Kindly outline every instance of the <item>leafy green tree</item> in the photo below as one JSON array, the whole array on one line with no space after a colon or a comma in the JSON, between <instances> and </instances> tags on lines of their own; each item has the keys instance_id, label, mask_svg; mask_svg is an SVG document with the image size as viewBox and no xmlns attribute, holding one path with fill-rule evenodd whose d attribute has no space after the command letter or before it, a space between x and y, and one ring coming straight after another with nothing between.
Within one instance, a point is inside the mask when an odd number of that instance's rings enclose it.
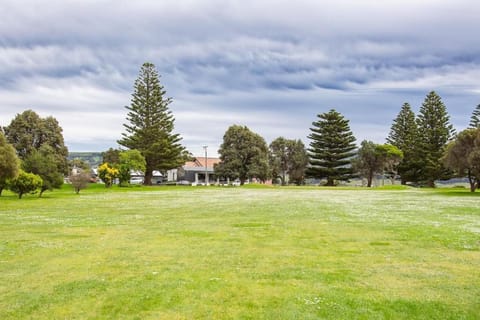
<instances>
[{"instance_id":1,"label":"leafy green tree","mask_svg":"<svg viewBox=\"0 0 480 320\"><path fill-rule=\"evenodd\" d=\"M290 181L299 184L303 183L306 167L308 164L308 156L304 144L299 140L291 140L280 137L271 142L269 147L270 153L269 157L270 161L270 166L273 178L280 178L282 185L286 185Z\"/></svg>"},{"instance_id":2,"label":"leafy green tree","mask_svg":"<svg viewBox=\"0 0 480 320\"><path fill-rule=\"evenodd\" d=\"M370 141L365 140L361 142L361 146L358 151L357 155L353 163L354 170L358 172L361 176L367 178L367 187L371 187L373 178L377 174L382 173L384 165L383 156L379 150L378 145Z\"/></svg>"},{"instance_id":3,"label":"leafy green tree","mask_svg":"<svg viewBox=\"0 0 480 320\"><path fill-rule=\"evenodd\" d=\"M310 166L307 170L307 174L311 177L320 179L327 178L326 186L334 186L336 181L347 181L354 176L351 166L352 158L355 154L355 138L350 130L349 123L341 114L332 109L329 112L317 115L318 120L312 123L311 134L307 137L312 140L308 150L310 158Z\"/></svg>"},{"instance_id":4,"label":"leafy green tree","mask_svg":"<svg viewBox=\"0 0 480 320\"><path fill-rule=\"evenodd\" d=\"M111 166L107 163L104 163L98 167L98 175L105 185L108 188L112 186L116 178L118 178L119 172L119 170Z\"/></svg>"},{"instance_id":5,"label":"leafy green tree","mask_svg":"<svg viewBox=\"0 0 480 320\"><path fill-rule=\"evenodd\" d=\"M383 174L387 173L390 178L393 186L396 177L398 173L398 167L402 160L404 156L402 151L395 146L388 144L377 145L377 152L380 153L383 159Z\"/></svg>"},{"instance_id":6,"label":"leafy green tree","mask_svg":"<svg viewBox=\"0 0 480 320\"><path fill-rule=\"evenodd\" d=\"M37 150L41 145L43 141L41 129L42 129L41 120L40 116L32 110L27 110L22 113L17 115L8 126L4 127L5 134L7 141L13 145L16 150L18 156L23 159L34 150Z\"/></svg>"},{"instance_id":7,"label":"leafy green tree","mask_svg":"<svg viewBox=\"0 0 480 320\"><path fill-rule=\"evenodd\" d=\"M248 178L255 177L264 181L269 177L268 162L268 148L264 139L257 134L251 131L246 126L234 125L229 127L223 137L223 142L218 152L220 156L221 162L214 167L216 176L219 176L234 179L239 178L242 186Z\"/></svg>"},{"instance_id":8,"label":"leafy green tree","mask_svg":"<svg viewBox=\"0 0 480 320\"><path fill-rule=\"evenodd\" d=\"M371 187L373 179L376 174L383 174L388 173L390 176L393 184L397 171L396 167L400 162L404 154L396 147L389 144L376 144L371 141L363 140L353 163L355 171L367 179L367 187Z\"/></svg>"},{"instance_id":9,"label":"leafy green tree","mask_svg":"<svg viewBox=\"0 0 480 320\"><path fill-rule=\"evenodd\" d=\"M47 145L51 147L56 158L56 163L61 164L62 173L66 174L68 169L68 150L65 145L61 127L56 119L52 117L42 118L32 110L27 110L22 113L17 115L8 126L4 128L6 140L14 146L20 159L24 160L29 154L35 150L39 150L42 145Z\"/></svg>"},{"instance_id":10,"label":"leafy green tree","mask_svg":"<svg viewBox=\"0 0 480 320\"><path fill-rule=\"evenodd\" d=\"M102 153L102 163L108 163L112 165L115 165L120 163L120 154L121 150L112 148L109 148L108 150Z\"/></svg>"},{"instance_id":11,"label":"leafy green tree","mask_svg":"<svg viewBox=\"0 0 480 320\"><path fill-rule=\"evenodd\" d=\"M32 173L28 173L22 170L21 169L17 177L9 181L9 189L14 192L18 194L20 200L24 194L31 193L35 193L42 186L43 182L40 176Z\"/></svg>"},{"instance_id":12,"label":"leafy green tree","mask_svg":"<svg viewBox=\"0 0 480 320\"><path fill-rule=\"evenodd\" d=\"M137 150L127 150L120 152L119 157L119 163L118 167L119 173L118 177L119 177L120 186L128 185L131 177L131 170L144 172L146 168L146 163L145 159L141 153Z\"/></svg>"},{"instance_id":13,"label":"leafy green tree","mask_svg":"<svg viewBox=\"0 0 480 320\"><path fill-rule=\"evenodd\" d=\"M308 165L309 161L308 152L307 154L306 148L304 144L301 140L296 140L292 147L296 151L292 152L292 156L293 155L292 159L293 167L290 168L289 173L289 181L297 185L301 185L304 184L305 180L306 169Z\"/></svg>"},{"instance_id":14,"label":"leafy green tree","mask_svg":"<svg viewBox=\"0 0 480 320\"><path fill-rule=\"evenodd\" d=\"M449 116L445 106L438 95L433 91L426 96L425 100L420 109L417 119L417 124L419 132L417 148L421 164L420 177L429 187L435 187L435 180L448 177L448 173L441 160L447 144L454 135L454 131L453 127L449 122Z\"/></svg>"},{"instance_id":15,"label":"leafy green tree","mask_svg":"<svg viewBox=\"0 0 480 320\"><path fill-rule=\"evenodd\" d=\"M446 167L452 170L454 170L457 175L462 177L467 176L470 186L470 191L473 192L479 187L480 183L480 128L474 129L470 128L459 133L456 138L447 145L444 156L442 159Z\"/></svg>"},{"instance_id":16,"label":"leafy green tree","mask_svg":"<svg viewBox=\"0 0 480 320\"><path fill-rule=\"evenodd\" d=\"M145 158L146 162L145 181L145 185L151 185L153 170L157 170L164 171L178 167L184 164L184 148L180 143L182 137L178 134L173 133L174 127L174 117L168 107L172 100L164 97L166 92L160 84L158 73L152 63L144 63L140 71L139 76L135 82L134 89L130 106L125 107L129 110L127 117L128 124L123 124L127 132L122 134L123 138L117 142L126 148L139 150Z\"/></svg>"},{"instance_id":17,"label":"leafy green tree","mask_svg":"<svg viewBox=\"0 0 480 320\"><path fill-rule=\"evenodd\" d=\"M20 166L20 162L16 154L15 150L11 144L7 143L6 138L0 130L0 196L3 190L6 186L9 179L15 178L18 174Z\"/></svg>"},{"instance_id":18,"label":"leafy green tree","mask_svg":"<svg viewBox=\"0 0 480 320\"><path fill-rule=\"evenodd\" d=\"M480 128L480 103L475 109L472 114L470 123L469 124L469 128Z\"/></svg>"},{"instance_id":19,"label":"leafy green tree","mask_svg":"<svg viewBox=\"0 0 480 320\"><path fill-rule=\"evenodd\" d=\"M65 176L68 172L68 149L64 143L63 130L56 119L50 116L42 119L41 129L43 141L42 141L41 145L46 145L52 148L53 153L55 157L55 162L60 172Z\"/></svg>"},{"instance_id":20,"label":"leafy green tree","mask_svg":"<svg viewBox=\"0 0 480 320\"><path fill-rule=\"evenodd\" d=\"M417 124L415 119L415 115L408 103L404 103L398 115L393 121L389 135L387 139L387 143L396 147L401 150L403 154L403 158L398 167L398 173L400 176L402 185L405 185L409 181L414 182L418 182L420 178L421 165L419 157L418 137L419 133Z\"/></svg>"},{"instance_id":21,"label":"leafy green tree","mask_svg":"<svg viewBox=\"0 0 480 320\"><path fill-rule=\"evenodd\" d=\"M46 190L51 190L60 188L63 183L63 169L64 165L63 162L59 162L59 158L55 154L53 148L46 144L42 144L38 150L33 150L26 156L22 164L22 167L24 171L36 174L42 178L42 184L39 195L41 197Z\"/></svg>"},{"instance_id":22,"label":"leafy green tree","mask_svg":"<svg viewBox=\"0 0 480 320\"><path fill-rule=\"evenodd\" d=\"M264 146L265 148L262 147L261 152L262 156L257 160L259 161L251 165L249 172L248 179L256 179L260 181L261 183L265 183L267 180L271 178L270 167L269 168L268 155L268 148L266 144Z\"/></svg>"}]
</instances>

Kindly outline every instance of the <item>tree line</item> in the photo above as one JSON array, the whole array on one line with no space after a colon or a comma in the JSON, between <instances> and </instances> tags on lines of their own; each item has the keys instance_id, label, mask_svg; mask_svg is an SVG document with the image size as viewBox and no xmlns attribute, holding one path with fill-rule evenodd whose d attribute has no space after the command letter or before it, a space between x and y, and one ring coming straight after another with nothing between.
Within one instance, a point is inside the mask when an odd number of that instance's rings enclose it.
<instances>
[{"instance_id":1,"label":"tree line","mask_svg":"<svg viewBox=\"0 0 480 320\"><path fill-rule=\"evenodd\" d=\"M469 178L471 192L480 187L480 105L473 111L469 128L457 134L450 123L446 108L440 97L433 91L426 96L417 116L408 103L404 104L393 122L385 144L378 144L365 140L357 147L355 138L345 117L334 109L318 115L310 130L308 149L301 140L279 137L267 145L264 139L244 125L231 125L223 135L223 142L218 151L221 162L214 167L216 176L232 179L239 179L242 184L252 177L264 182L271 179L281 184L303 184L307 178L317 179L329 187L356 177L365 178L369 187L375 175L381 174L394 181L398 176L403 184L409 183L434 187L436 180L459 176ZM124 126L125 131L117 142L123 149L109 149L104 154L104 162L98 169L99 175L108 187L115 179L119 179L121 185L128 185L131 170L144 171L146 185L151 185L153 170L165 171L179 167L193 157L181 143L182 137L174 131L174 117L168 106L172 102L160 82L160 77L153 63L144 63L134 84L134 90ZM63 139L62 130L57 120L51 117L42 118L32 110L27 110L15 117L9 125L0 129L0 194L5 187L20 195L39 190L40 197L44 191L60 187L67 174L78 193L89 180L84 164L67 160L68 151Z\"/></svg>"},{"instance_id":2,"label":"tree line","mask_svg":"<svg viewBox=\"0 0 480 320\"><path fill-rule=\"evenodd\" d=\"M39 190L40 197L45 191L59 188L63 183L64 177L68 172L68 163L67 158L68 150L64 143L62 128L54 117L41 118L38 114L31 110L26 110L14 118L9 125L0 129L0 196L4 188L8 188L18 194L20 199L25 194Z\"/></svg>"},{"instance_id":3,"label":"tree line","mask_svg":"<svg viewBox=\"0 0 480 320\"><path fill-rule=\"evenodd\" d=\"M408 103L404 104L393 122L385 144L379 144L365 140L357 147L355 138L349 126L349 120L334 109L318 115L311 128L309 148L305 148L298 143L296 149L276 147L277 139L267 148L265 141L253 133L249 133L246 127L233 126L227 130L223 143L219 151L222 162L217 166L216 171L220 175L240 178L242 182L248 177L255 177L264 180L268 178L280 178L285 184L285 176L292 175L296 184L303 184L305 178L312 178L322 181L324 185L330 186L359 177L366 179L368 188L372 185L373 176L380 174L394 182L398 177L402 184L435 187L435 181L449 179L453 177L467 177L472 192L480 187L480 105L473 111L468 129L457 134L450 123L446 108L438 94L432 91L426 97L416 116ZM279 141L289 141L280 137ZM287 150L296 150L292 152L287 154ZM238 135L243 131L243 136Z\"/></svg>"}]
</instances>

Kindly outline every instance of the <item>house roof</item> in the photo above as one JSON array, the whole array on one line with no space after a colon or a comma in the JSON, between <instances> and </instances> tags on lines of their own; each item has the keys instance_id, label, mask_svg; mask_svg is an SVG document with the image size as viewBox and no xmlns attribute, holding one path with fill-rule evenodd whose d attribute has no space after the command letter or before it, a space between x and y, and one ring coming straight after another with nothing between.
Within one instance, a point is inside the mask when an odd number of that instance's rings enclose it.
<instances>
[{"instance_id":1,"label":"house roof","mask_svg":"<svg viewBox=\"0 0 480 320\"><path fill-rule=\"evenodd\" d=\"M206 162L207 169L211 169L213 170L214 165L220 163L221 161L219 158L207 157L205 162L205 157L197 157L192 160L194 161L189 161L185 163L184 168L205 168L205 164Z\"/></svg>"}]
</instances>

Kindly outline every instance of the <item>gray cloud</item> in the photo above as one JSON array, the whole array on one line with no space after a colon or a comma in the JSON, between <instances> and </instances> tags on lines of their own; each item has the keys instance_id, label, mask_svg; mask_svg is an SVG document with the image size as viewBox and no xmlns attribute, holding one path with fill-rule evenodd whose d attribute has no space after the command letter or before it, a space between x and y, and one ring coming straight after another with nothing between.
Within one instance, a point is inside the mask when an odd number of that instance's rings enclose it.
<instances>
[{"instance_id":1,"label":"gray cloud","mask_svg":"<svg viewBox=\"0 0 480 320\"><path fill-rule=\"evenodd\" d=\"M407 101L417 108L430 90L437 90L443 98L452 116L452 122L460 129L466 125L471 112L480 99L480 44L475 33L480 28L480 6L474 1L386 1L295 1L203 1L50 1L47 6L43 2L6 0L0 3L0 11L5 13L0 22L0 125L6 125L15 114L30 107L43 115L54 115L60 122L71 150L103 150L115 145L120 136L134 81L142 62L150 61L156 64L167 92L175 100L171 107L176 117L176 128L193 153L202 153L201 145L206 144L217 150L227 126L236 123L247 125L270 141L281 135L305 140L315 115L335 107L351 120L351 126L358 139L383 140L402 103Z\"/></svg>"}]
</instances>

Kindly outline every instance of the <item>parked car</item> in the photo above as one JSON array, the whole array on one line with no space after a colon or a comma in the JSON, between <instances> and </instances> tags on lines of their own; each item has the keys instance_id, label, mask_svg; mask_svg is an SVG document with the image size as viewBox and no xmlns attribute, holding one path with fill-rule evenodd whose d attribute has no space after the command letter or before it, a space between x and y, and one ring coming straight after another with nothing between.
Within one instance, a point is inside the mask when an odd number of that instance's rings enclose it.
<instances>
[{"instance_id":1,"label":"parked car","mask_svg":"<svg viewBox=\"0 0 480 320\"><path fill-rule=\"evenodd\" d=\"M236 180L231 183L233 187L234 186L240 186L241 184L240 180L236 179L238 180Z\"/></svg>"},{"instance_id":2,"label":"parked car","mask_svg":"<svg viewBox=\"0 0 480 320\"><path fill-rule=\"evenodd\" d=\"M130 184L134 185L143 184L144 180L142 177L132 177L129 182Z\"/></svg>"}]
</instances>

